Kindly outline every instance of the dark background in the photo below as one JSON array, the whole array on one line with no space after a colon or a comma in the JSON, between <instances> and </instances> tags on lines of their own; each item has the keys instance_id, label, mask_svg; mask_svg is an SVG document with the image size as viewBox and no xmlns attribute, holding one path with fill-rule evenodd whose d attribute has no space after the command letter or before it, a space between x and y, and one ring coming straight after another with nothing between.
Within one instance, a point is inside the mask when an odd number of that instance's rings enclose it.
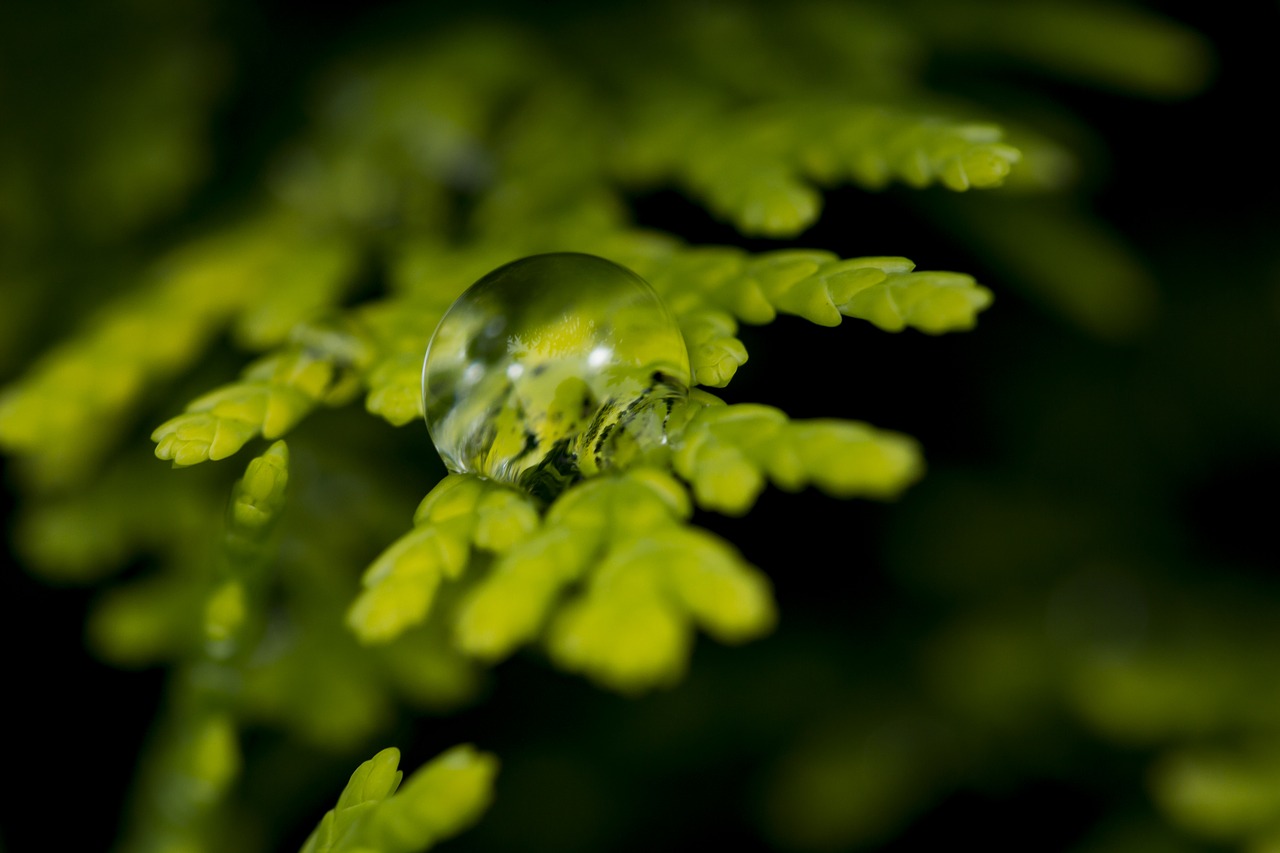
<instances>
[{"instance_id":1,"label":"dark background","mask_svg":"<svg viewBox=\"0 0 1280 853\"><path fill-rule=\"evenodd\" d=\"M1043 78L1035 82L1097 130L1109 151L1085 167L1105 176L1090 204L1127 237L1158 278L1164 302L1157 324L1132 341L1104 341L1079 330L1002 281L1002 274L922 211L908 190L832 192L822 222L793 243L852 254L904 254L924 269L964 269L992 287L998 297L974 333L939 337L882 334L861 323L819 330L791 317L742 334L753 357L724 396L770 403L797 417L830 416L864 419L917 436L925 449L931 475L897 505L837 504L811 492L790 496L769 492L746 520L701 516L697 521L727 537L774 579L783 622L758 655L699 641L688 684L636 702L612 696L524 655L500 667L488 701L458 716L407 722L397 739L410 767L451 743L471 740L510 759L503 784L550 778L547 812L573 816L546 822L533 840L507 837L499 815L456 844L484 849L589 849L601 837L611 850L693 849L711 841L745 850L764 849L750 811L756 766L788 736L746 723L702 726L689 722L764 673L801 678L790 650L826 644L844 673L825 687L842 695L894 680L900 650L956 603L947 587L924 584L904 566L935 534L941 491L967 472L1086 505L1115 522L1122 550L1164 558L1172 573L1206 572L1264 595L1275 595L1274 490L1280 463L1280 266L1274 136L1276 4L1148 3L1204 33L1218 50L1218 71L1207 92L1183 102L1153 103ZM121 672L94 661L83 648L83 621L93 590L50 588L10 565L0 593L0 648L4 648L7 794L0 798L0 835L7 849L105 849L113 840L139 749L162 696L163 671ZM352 4L229 3L217 17L240 70L215 124L217 165L192 210L214 209L252 180L264 158L303 121L297 106L311 73L347 46L417 13L395 3ZM978 839L987 850L1066 850L1117 804L1141 810L1142 755L1105 749L1077 732L1079 751L1065 764L1005 761L1011 769L948 793L883 850L914 850ZM672 191L635 198L638 220L694 241L770 248L789 243L745 241ZM589 747L614 776L600 780L557 766L557 753L581 750L584 729L605 733ZM796 364L883 364L884 370L814 371L797 381L786 369ZM295 848L319 813L291 815L281 843ZM707 757L672 777L672 751ZM4 491L3 516L9 520L15 496Z\"/></svg>"}]
</instances>

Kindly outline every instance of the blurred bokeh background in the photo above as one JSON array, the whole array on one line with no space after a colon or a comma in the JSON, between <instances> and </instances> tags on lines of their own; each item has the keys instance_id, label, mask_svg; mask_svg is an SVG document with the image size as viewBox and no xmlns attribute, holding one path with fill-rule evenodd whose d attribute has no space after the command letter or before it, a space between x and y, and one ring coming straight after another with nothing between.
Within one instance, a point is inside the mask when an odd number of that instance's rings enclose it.
<instances>
[{"instance_id":1,"label":"blurred bokeh background","mask_svg":"<svg viewBox=\"0 0 1280 853\"><path fill-rule=\"evenodd\" d=\"M939 99L1008 126L1047 186L958 194L942 189L832 187L819 222L787 238L744 237L671 182L630 187L624 199L637 223L698 243L912 257L921 268L970 272L997 294L972 333L890 335L859 322L822 330L792 316L740 332L751 356L723 397L776 405L795 417L847 417L912 434L922 442L930 471L898 502L883 504L768 491L746 519L697 516L773 578L781 617L772 636L739 648L701 641L680 685L637 698L617 696L524 653L486 673L455 669L405 675L413 658L369 659L323 632L301 660L260 677L243 734L245 772L228 808L240 849L296 849L358 761L394 743L413 767L454 742L473 741L504 760L496 804L479 826L446 849L556 851L696 850L711 842L744 850L919 850L970 842L990 851L1280 851L1280 572L1275 529L1280 458L1280 187L1274 157L1276 3L938 3L849 6L866 19L865 39L840 41L852 86L880 98L916 98L902 71ZM292 247L266 277L286 283L297 269L341 269L342 287L315 304L360 305L394 289L399 268L379 250L457 228L488 168L448 133L366 124L352 88L407 67L404 98L462 97L502 63L507 27L535 33L588 69L628 20L708 48L706 65L747 90L770 79L752 23L789 13L703 3L646 10L621 4L367 4L19 1L0 4L0 383L17 383L52 345L77 334L200 235L243 221L243 239ZM85 387L63 406L90 412L85 423L33 439L75 437L41 457L10 436L3 456L5 569L0 600L8 792L0 801L0 842L5 850L108 849L125 829L136 765L163 707L183 598L159 568L207 551L240 461L175 473L153 458L148 431L201 392L236 375L250 351L272 345L276 315L211 332L178 312L204 348L200 358L145 372L146 388ZM319 601L348 600L363 565L408 525L414 504L443 472L420 422L395 429L356 407L318 413L290 437L294 489L280 544L283 570ZM374 234L355 253L334 259L257 212L264 198L343 221L336 231ZM412 92L412 67L460 24L456 68L478 77L455 90ZM447 197L402 198L391 222L381 187L408 167L396 158L448 173ZM673 72L655 53L636 78ZM128 416L108 419L102 412L127 396ZM468 116L465 102L442 105L445 115Z\"/></svg>"}]
</instances>

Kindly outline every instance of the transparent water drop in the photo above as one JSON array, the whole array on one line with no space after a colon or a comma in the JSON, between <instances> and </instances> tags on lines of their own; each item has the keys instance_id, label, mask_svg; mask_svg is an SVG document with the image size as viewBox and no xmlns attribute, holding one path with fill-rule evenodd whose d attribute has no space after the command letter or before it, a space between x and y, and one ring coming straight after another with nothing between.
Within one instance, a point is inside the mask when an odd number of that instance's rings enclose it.
<instances>
[{"instance_id":1,"label":"transparent water drop","mask_svg":"<svg viewBox=\"0 0 1280 853\"><path fill-rule=\"evenodd\" d=\"M450 472L478 474L519 487L548 500L576 480L662 450L667 441L666 425L673 406L687 394L691 376L685 342L674 317L651 286L632 271L599 257L575 252L531 256L502 266L475 282L445 313L428 346L423 373L424 410L431 438Z\"/></svg>"}]
</instances>

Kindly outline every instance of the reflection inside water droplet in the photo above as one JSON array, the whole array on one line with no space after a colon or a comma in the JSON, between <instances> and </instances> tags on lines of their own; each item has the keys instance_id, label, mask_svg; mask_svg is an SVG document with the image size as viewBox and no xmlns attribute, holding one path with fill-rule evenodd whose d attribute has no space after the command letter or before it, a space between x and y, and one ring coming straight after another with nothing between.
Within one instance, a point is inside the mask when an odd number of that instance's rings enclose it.
<instances>
[{"instance_id":1,"label":"reflection inside water droplet","mask_svg":"<svg viewBox=\"0 0 1280 853\"><path fill-rule=\"evenodd\" d=\"M424 411L431 436L448 469L456 473L474 473L517 486L548 500L574 481L661 450L666 443L666 424L673 405L686 396L691 374L685 344L676 321L650 285L628 269L598 257L573 252L532 256L500 267L475 283L447 310L428 347L423 374Z\"/></svg>"}]
</instances>

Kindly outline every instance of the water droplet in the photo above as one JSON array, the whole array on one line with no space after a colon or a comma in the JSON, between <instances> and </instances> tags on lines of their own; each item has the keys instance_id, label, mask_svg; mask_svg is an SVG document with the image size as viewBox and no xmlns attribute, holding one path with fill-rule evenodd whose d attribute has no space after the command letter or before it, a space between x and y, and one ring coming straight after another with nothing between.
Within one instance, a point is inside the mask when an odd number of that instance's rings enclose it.
<instances>
[{"instance_id":1,"label":"water droplet","mask_svg":"<svg viewBox=\"0 0 1280 853\"><path fill-rule=\"evenodd\" d=\"M674 405L686 396L691 374L684 340L673 316L649 284L628 269L599 257L574 252L531 256L500 267L473 284L445 313L428 347L423 374L424 410L432 439L450 472L478 474L522 488L548 500L573 481L665 449L667 419Z\"/></svg>"}]
</instances>

